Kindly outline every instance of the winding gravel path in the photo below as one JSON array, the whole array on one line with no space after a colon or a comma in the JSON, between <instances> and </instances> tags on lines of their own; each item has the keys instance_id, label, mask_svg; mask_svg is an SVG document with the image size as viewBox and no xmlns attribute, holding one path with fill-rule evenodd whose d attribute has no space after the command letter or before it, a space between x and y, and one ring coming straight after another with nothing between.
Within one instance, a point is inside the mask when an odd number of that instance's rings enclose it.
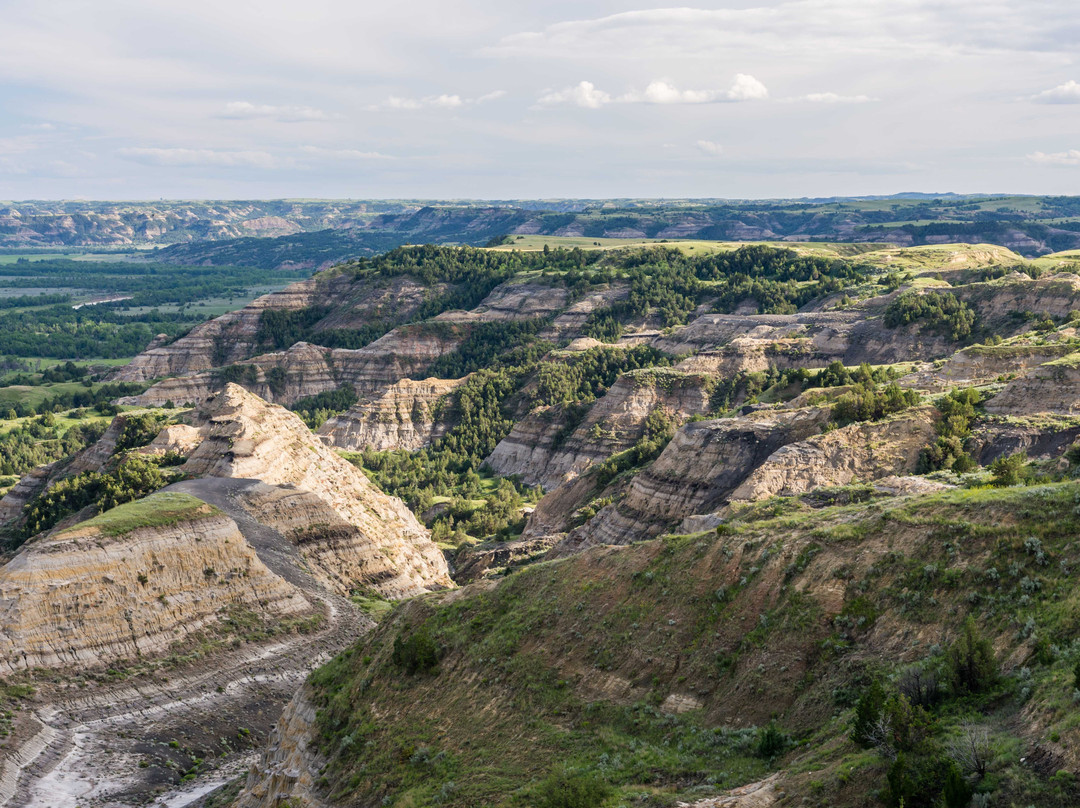
<instances>
[{"instance_id":1,"label":"winding gravel path","mask_svg":"<svg viewBox=\"0 0 1080 808\"><path fill-rule=\"evenodd\" d=\"M236 524L266 566L303 591L313 604L321 605L327 618L321 631L308 635L295 635L271 644L245 646L210 657L174 676L141 677L138 682L96 686L93 691L71 696L63 694L33 710L38 731L10 753L0 774L0 805L4 808L59 808L69 806L112 808L147 805L181 808L247 768L256 751L249 737L267 731L310 670L356 640L374 624L348 600L326 590L304 568L295 546L273 529L255 521L237 504L236 497L260 481L219 478L207 478L177 483L167 489L191 494L223 510ZM235 739L237 748L219 757L181 788L173 785L184 748L219 750L221 739ZM174 754L176 769L147 764L149 758L159 762Z\"/></svg>"}]
</instances>

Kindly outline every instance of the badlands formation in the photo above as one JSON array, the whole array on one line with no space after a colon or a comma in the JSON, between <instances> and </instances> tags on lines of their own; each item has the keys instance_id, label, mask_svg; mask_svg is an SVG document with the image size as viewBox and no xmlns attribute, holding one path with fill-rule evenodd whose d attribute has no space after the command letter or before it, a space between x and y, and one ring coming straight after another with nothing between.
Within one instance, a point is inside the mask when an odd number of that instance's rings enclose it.
<instances>
[{"instance_id":1,"label":"badlands formation","mask_svg":"<svg viewBox=\"0 0 1080 808\"><path fill-rule=\"evenodd\" d=\"M1064 261L1029 265L1000 248L867 249L856 257L801 272L807 255L779 251L745 272L765 284L732 287L704 258L661 293L642 280L637 257L497 259L478 251L400 252L392 263L341 266L201 325L172 343L159 339L113 378L149 386L120 405L150 409L163 419L151 440L118 451L127 413L80 455L26 475L0 502L11 546L0 569L0 674L37 692L13 717L0 774L0 805L132 805L165 795L172 805L276 806L542 804L557 775L598 784L606 799L640 793L648 805L861 805L849 784L863 771L887 801L891 757L848 740L852 709L875 675L892 682L921 665L938 665L976 604L1007 682L1031 682L1025 708L978 702L992 728L1037 751L1051 775L1076 771L1080 737L1044 693L1064 672L1068 619L1039 605L1071 594L1066 580L1080 559L1068 534L1080 435L1080 281ZM81 506L28 536L30 512L88 475L112 475L135 459L167 470L164 488L99 513ZM1029 793L1028 775L1001 766L1002 794ZM1007 487L1009 463L1041 485ZM933 725L942 738L957 730L946 715ZM451 267L474 261L483 283ZM843 281L805 292L830 271ZM657 253L665 269L682 259Z\"/></svg>"}]
</instances>

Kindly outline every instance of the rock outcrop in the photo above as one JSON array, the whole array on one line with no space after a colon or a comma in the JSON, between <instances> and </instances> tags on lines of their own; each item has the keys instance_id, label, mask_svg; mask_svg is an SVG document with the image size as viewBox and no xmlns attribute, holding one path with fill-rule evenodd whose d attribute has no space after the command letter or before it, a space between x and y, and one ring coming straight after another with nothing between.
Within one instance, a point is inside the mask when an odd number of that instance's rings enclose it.
<instances>
[{"instance_id":1,"label":"rock outcrop","mask_svg":"<svg viewBox=\"0 0 1080 808\"><path fill-rule=\"evenodd\" d=\"M186 335L167 345L156 344L152 346L112 374L112 380L132 382L147 381L157 378L190 374L241 361L257 352L259 325L263 311L270 309L289 311L305 308L311 304L315 296L316 280L311 279L292 284L281 291L262 296L241 309L226 314L198 325Z\"/></svg>"},{"instance_id":2,"label":"rock outcrop","mask_svg":"<svg viewBox=\"0 0 1080 808\"><path fill-rule=\"evenodd\" d=\"M870 481L889 476L914 472L921 450L935 439L935 411L930 407L919 407L882 421L857 423L781 447L753 471L730 496L731 501L756 501L773 496L794 496L822 486L845 485L854 481Z\"/></svg>"},{"instance_id":3,"label":"rock outcrop","mask_svg":"<svg viewBox=\"0 0 1080 808\"><path fill-rule=\"evenodd\" d=\"M332 270L256 299L246 306L198 325L186 335L169 344L157 342L111 376L115 381L147 381L158 378L189 375L245 361L265 350L259 332L264 310L288 312L311 308L324 316L311 326L312 332L356 328L384 321L388 328L407 319L425 301L427 294L439 294L443 285L430 288L407 276L391 278L367 275L357 276L347 271Z\"/></svg>"},{"instance_id":4,"label":"rock outcrop","mask_svg":"<svg viewBox=\"0 0 1080 808\"><path fill-rule=\"evenodd\" d=\"M355 563L365 571L352 585L359 587L368 586L389 598L411 596L428 590L452 585L444 558L425 529L401 501L383 494L357 469L316 438L295 414L262 400L237 385L229 384L224 391L211 397L192 415L192 424L200 429L201 441L180 469L191 476L254 479L273 486L291 487L314 495L356 531L338 539L350 542L349 551L357 556Z\"/></svg>"},{"instance_id":5,"label":"rock outcrop","mask_svg":"<svg viewBox=\"0 0 1080 808\"><path fill-rule=\"evenodd\" d=\"M315 780L319 767L316 754L311 745L315 718L315 708L310 704L302 689L286 707L257 761L249 772L245 785L233 808L279 808L284 805L300 808L326 808L327 804L317 795Z\"/></svg>"},{"instance_id":6,"label":"rock outcrop","mask_svg":"<svg viewBox=\"0 0 1080 808\"><path fill-rule=\"evenodd\" d=\"M231 381L270 401L290 405L303 398L351 384L360 393L371 393L423 372L439 357L455 349L464 337L464 328L452 324L436 325L419 325L397 328L362 349L330 349L303 342L297 343L286 351L254 356L239 366L225 370L217 369L163 380L139 395L120 399L120 403L139 406L160 406L169 401L186 405L195 404L220 390Z\"/></svg>"},{"instance_id":7,"label":"rock outcrop","mask_svg":"<svg viewBox=\"0 0 1080 808\"><path fill-rule=\"evenodd\" d=\"M1073 353L1059 359L1048 362L1032 369L1010 382L985 405L987 412L1005 415L1029 415L1043 413L1062 415L1080 415L1080 353Z\"/></svg>"},{"instance_id":8,"label":"rock outcrop","mask_svg":"<svg viewBox=\"0 0 1080 808\"><path fill-rule=\"evenodd\" d=\"M402 449L414 451L429 445L431 441L445 434L450 425L446 417L450 409L442 405L446 399L465 379L447 380L430 378L420 381L404 379L390 386L380 393L366 396L346 412L328 419L317 433L330 445L340 449L353 450L373 449L378 451Z\"/></svg>"},{"instance_id":9,"label":"rock outcrop","mask_svg":"<svg viewBox=\"0 0 1080 808\"><path fill-rule=\"evenodd\" d=\"M566 436L567 414L563 407L540 409L518 422L507 437L498 444L486 462L500 475L520 475L525 482L551 489L581 474L612 455L630 448L643 436L647 419L652 412L661 411L676 423L709 412L710 380L707 376L666 368L652 368L625 373L590 409L582 421Z\"/></svg>"},{"instance_id":10,"label":"rock outcrop","mask_svg":"<svg viewBox=\"0 0 1080 808\"><path fill-rule=\"evenodd\" d=\"M1038 345L1021 343L1001 345L976 345L965 348L955 353L940 368L926 368L905 376L900 382L903 386L927 389L942 389L953 386L974 385L991 382L1002 376L1024 372L1045 363L1063 357L1072 351L1072 347L1063 343Z\"/></svg>"},{"instance_id":11,"label":"rock outcrop","mask_svg":"<svg viewBox=\"0 0 1080 808\"><path fill-rule=\"evenodd\" d=\"M601 509L591 521L573 531L556 551L564 553L599 544L622 544L656 536L664 530L675 526L685 517L719 509L748 476L782 446L806 439L819 432L829 417L829 410L813 408L793 411L767 410L740 417L691 422L682 427L657 459L633 479L624 498Z\"/></svg>"},{"instance_id":12,"label":"rock outcrop","mask_svg":"<svg viewBox=\"0 0 1080 808\"><path fill-rule=\"evenodd\" d=\"M231 608L247 609L271 619L307 611L312 607L300 592L265 567L229 517L192 496L161 492L140 501L117 507L75 527L28 543L0 571L0 673L35 668L98 667L119 659L159 655L188 635L219 622Z\"/></svg>"}]
</instances>

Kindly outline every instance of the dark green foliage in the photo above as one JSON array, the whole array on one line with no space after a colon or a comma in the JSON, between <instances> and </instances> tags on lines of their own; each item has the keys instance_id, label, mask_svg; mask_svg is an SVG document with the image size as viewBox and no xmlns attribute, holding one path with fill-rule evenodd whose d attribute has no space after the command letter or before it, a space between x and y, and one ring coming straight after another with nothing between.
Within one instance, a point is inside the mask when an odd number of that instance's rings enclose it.
<instances>
[{"instance_id":1,"label":"dark green foliage","mask_svg":"<svg viewBox=\"0 0 1080 808\"><path fill-rule=\"evenodd\" d=\"M947 781L950 771L955 770L955 765L940 755L908 752L900 752L887 772L887 804L896 808L938 808L943 798L943 786Z\"/></svg>"},{"instance_id":2,"label":"dark green foliage","mask_svg":"<svg viewBox=\"0 0 1080 808\"><path fill-rule=\"evenodd\" d=\"M21 356L73 359L116 358L136 355L158 332L176 337L206 318L197 310L183 307L210 298L227 298L246 295L251 287L285 282L303 277L307 273L295 270L257 270L232 267L183 267L137 262L116 263L60 259L27 261L0 265L0 288L28 288L77 289L123 296L129 299L72 309L68 294L49 294L30 299L35 308L0 313L0 353ZM155 308L137 313L130 310L134 307L151 307L177 303L182 310L168 313ZM9 302L20 298L0 298Z\"/></svg>"},{"instance_id":3,"label":"dark green foliage","mask_svg":"<svg viewBox=\"0 0 1080 808\"><path fill-rule=\"evenodd\" d=\"M643 436L630 449L615 455L595 467L592 472L595 476L597 486L603 488L620 474L631 469L641 467L658 457L674 435L676 425L663 410L654 410L647 417Z\"/></svg>"},{"instance_id":4,"label":"dark green foliage","mask_svg":"<svg viewBox=\"0 0 1080 808\"><path fill-rule=\"evenodd\" d=\"M973 794L973 788L964 778L957 765L954 763L947 767L942 797L946 808L968 808Z\"/></svg>"},{"instance_id":5,"label":"dark green foliage","mask_svg":"<svg viewBox=\"0 0 1080 808\"><path fill-rule=\"evenodd\" d=\"M523 361L535 361L552 346L546 343L533 344L537 333L547 322L541 320L501 321L480 323L470 328L464 340L455 350L440 357L419 375L423 377L434 376L440 378L459 378L483 368L491 368L508 360L513 364L519 364ZM521 356L522 349L530 349L527 356Z\"/></svg>"},{"instance_id":6,"label":"dark green foliage","mask_svg":"<svg viewBox=\"0 0 1080 808\"><path fill-rule=\"evenodd\" d=\"M432 673L437 669L440 655L440 649L426 627L415 631L404 638L400 633L394 640L392 655L393 662L402 668L407 675L425 674Z\"/></svg>"},{"instance_id":7,"label":"dark green foliage","mask_svg":"<svg viewBox=\"0 0 1080 808\"><path fill-rule=\"evenodd\" d=\"M307 339L313 326L328 314L328 308L311 306L305 308L292 310L268 308L261 312L257 336L258 342L278 350L285 349L300 341Z\"/></svg>"},{"instance_id":8,"label":"dark green foliage","mask_svg":"<svg viewBox=\"0 0 1080 808\"><path fill-rule=\"evenodd\" d=\"M833 407L833 419L840 425L863 421L875 421L913 406L921 399L915 391L902 389L893 381L882 389L871 383L860 383L851 390L838 398Z\"/></svg>"},{"instance_id":9,"label":"dark green foliage","mask_svg":"<svg viewBox=\"0 0 1080 808\"><path fill-rule=\"evenodd\" d=\"M265 373L266 382L268 387L275 396L279 396L284 392L287 379L287 373L283 367L275 366Z\"/></svg>"},{"instance_id":10,"label":"dark green foliage","mask_svg":"<svg viewBox=\"0 0 1080 808\"><path fill-rule=\"evenodd\" d=\"M594 775L588 774L573 774L561 769L548 777L536 788L534 799L536 808L601 808L613 792L610 786Z\"/></svg>"},{"instance_id":11,"label":"dark green foliage","mask_svg":"<svg viewBox=\"0 0 1080 808\"><path fill-rule=\"evenodd\" d=\"M520 509L522 488L510 481L499 482L494 491L483 491L479 474L484 460L512 428L514 421L508 407L510 399L518 392L530 367L477 371L455 391L444 405L450 409L448 418L455 426L430 446L418 452L366 452L353 458L382 490L401 498L417 511L427 510L436 495L452 497L449 509L429 522L437 539L445 539L457 531L463 540L466 532L478 538L521 531ZM485 499L485 507L479 508L461 500Z\"/></svg>"},{"instance_id":12,"label":"dark green foliage","mask_svg":"<svg viewBox=\"0 0 1080 808\"><path fill-rule=\"evenodd\" d=\"M145 390L148 385L137 383L113 383L97 386L91 386L75 391L51 392L41 403L34 405L24 401L17 401L10 404L9 408L15 417L21 418L46 413L55 413L74 408L98 408L116 398L123 396L137 395Z\"/></svg>"},{"instance_id":13,"label":"dark green foliage","mask_svg":"<svg viewBox=\"0 0 1080 808\"><path fill-rule=\"evenodd\" d=\"M865 278L869 271L850 262L798 255L794 250L755 245L731 251L699 256L686 255L676 250L658 247L627 252L609 278L630 283L627 298L591 314L584 329L584 334L606 341L614 341L621 334L622 324L652 316L664 327L685 323L691 313L707 298L714 299L714 310L729 313L747 301L753 301L759 313L790 313L814 299L844 288Z\"/></svg>"},{"instance_id":14,"label":"dark green foliage","mask_svg":"<svg viewBox=\"0 0 1080 808\"><path fill-rule=\"evenodd\" d=\"M939 436L935 443L923 449L920 455L917 471L923 473L944 469L952 469L960 474L971 470L977 465L964 448L964 441L970 434L971 423L977 414L976 407L982 402L981 394L973 388L963 390L957 389L938 399L935 404L941 415L937 428Z\"/></svg>"},{"instance_id":15,"label":"dark green foliage","mask_svg":"<svg viewBox=\"0 0 1080 808\"><path fill-rule=\"evenodd\" d=\"M115 452L119 452L147 445L159 434L164 425L164 420L153 413L144 413L123 417L123 424L116 443Z\"/></svg>"},{"instance_id":16,"label":"dark green foliage","mask_svg":"<svg viewBox=\"0 0 1080 808\"><path fill-rule=\"evenodd\" d=\"M258 368L251 364L234 364L213 371L213 378L215 383L220 386L230 383L237 384L249 388L255 386L258 382Z\"/></svg>"},{"instance_id":17,"label":"dark green foliage","mask_svg":"<svg viewBox=\"0 0 1080 808\"><path fill-rule=\"evenodd\" d=\"M757 757L764 759L772 759L784 753L790 744L790 737L782 732L775 723L771 723L759 730L755 753Z\"/></svg>"},{"instance_id":18,"label":"dark green foliage","mask_svg":"<svg viewBox=\"0 0 1080 808\"><path fill-rule=\"evenodd\" d=\"M95 506L94 513L100 513L123 503L137 499L161 488L166 482L155 461L134 453L124 458L113 471L104 473L87 472L61 480L29 503L25 511L25 523L22 533L24 539L50 528L65 518L91 505Z\"/></svg>"},{"instance_id":19,"label":"dark green foliage","mask_svg":"<svg viewBox=\"0 0 1080 808\"><path fill-rule=\"evenodd\" d=\"M989 467L993 474L992 485L1003 487L1018 485L1024 483L1028 476L1027 463L1027 455L1023 451L1011 455L999 457L992 462Z\"/></svg>"},{"instance_id":20,"label":"dark green foliage","mask_svg":"<svg viewBox=\"0 0 1080 808\"><path fill-rule=\"evenodd\" d=\"M105 430L105 424L98 421L77 425L67 430L61 438L58 428L47 426L41 418L0 434L0 475L21 475L38 466L58 460L78 452L98 439Z\"/></svg>"},{"instance_id":21,"label":"dark green foliage","mask_svg":"<svg viewBox=\"0 0 1080 808\"><path fill-rule=\"evenodd\" d=\"M335 390L323 392L297 400L290 408L300 416L311 429L317 429L331 416L345 411L352 407L358 400L358 396L354 387L350 385L344 385Z\"/></svg>"},{"instance_id":22,"label":"dark green foliage","mask_svg":"<svg viewBox=\"0 0 1080 808\"><path fill-rule=\"evenodd\" d=\"M1077 662L1073 669L1073 684L1074 690L1080 691L1080 662Z\"/></svg>"},{"instance_id":23,"label":"dark green foliage","mask_svg":"<svg viewBox=\"0 0 1080 808\"><path fill-rule=\"evenodd\" d=\"M78 380L84 378L88 375L88 371L86 367L76 366L73 362L69 361L61 365L59 364L42 372L41 379L41 383L59 383Z\"/></svg>"},{"instance_id":24,"label":"dark green foliage","mask_svg":"<svg viewBox=\"0 0 1080 808\"><path fill-rule=\"evenodd\" d=\"M981 635L973 617L969 615L963 624L960 634L946 651L946 669L950 685L955 693L980 693L992 687L998 681L998 666L990 640Z\"/></svg>"},{"instance_id":25,"label":"dark green foliage","mask_svg":"<svg viewBox=\"0 0 1080 808\"><path fill-rule=\"evenodd\" d=\"M537 386L533 399L534 407L566 403L587 404L601 397L620 375L632 370L648 367L668 366L672 362L668 356L650 346L640 345L624 350L596 348L570 356L564 361L542 363L538 369Z\"/></svg>"},{"instance_id":26,"label":"dark green foliage","mask_svg":"<svg viewBox=\"0 0 1080 808\"><path fill-rule=\"evenodd\" d=\"M923 293L909 291L898 296L886 309L884 319L885 327L894 328L919 322L925 328L948 337L953 340L962 340L971 336L976 319L975 313L968 304L958 299L953 293L932 291Z\"/></svg>"},{"instance_id":27,"label":"dark green foliage","mask_svg":"<svg viewBox=\"0 0 1080 808\"><path fill-rule=\"evenodd\" d=\"M874 742L873 733L874 726L881 714L887 695L885 688L879 680L875 679L861 692L855 707L851 737L854 742L864 747L872 747Z\"/></svg>"}]
</instances>

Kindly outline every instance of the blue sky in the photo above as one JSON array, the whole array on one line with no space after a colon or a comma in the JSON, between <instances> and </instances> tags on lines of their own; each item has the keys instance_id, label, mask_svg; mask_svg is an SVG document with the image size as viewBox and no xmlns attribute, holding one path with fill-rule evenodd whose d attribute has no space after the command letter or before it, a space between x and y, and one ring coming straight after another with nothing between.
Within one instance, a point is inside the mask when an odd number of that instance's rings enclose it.
<instances>
[{"instance_id":1,"label":"blue sky","mask_svg":"<svg viewBox=\"0 0 1080 808\"><path fill-rule=\"evenodd\" d=\"M406 0L392 4L334 0L289 1L0 0L0 199L75 198L100 199L326 197L374 198L699 197L749 198L928 191L1080 194L1080 9L1074 0L751 0L674 8L643 2L516 3L511 0Z\"/></svg>"}]
</instances>

